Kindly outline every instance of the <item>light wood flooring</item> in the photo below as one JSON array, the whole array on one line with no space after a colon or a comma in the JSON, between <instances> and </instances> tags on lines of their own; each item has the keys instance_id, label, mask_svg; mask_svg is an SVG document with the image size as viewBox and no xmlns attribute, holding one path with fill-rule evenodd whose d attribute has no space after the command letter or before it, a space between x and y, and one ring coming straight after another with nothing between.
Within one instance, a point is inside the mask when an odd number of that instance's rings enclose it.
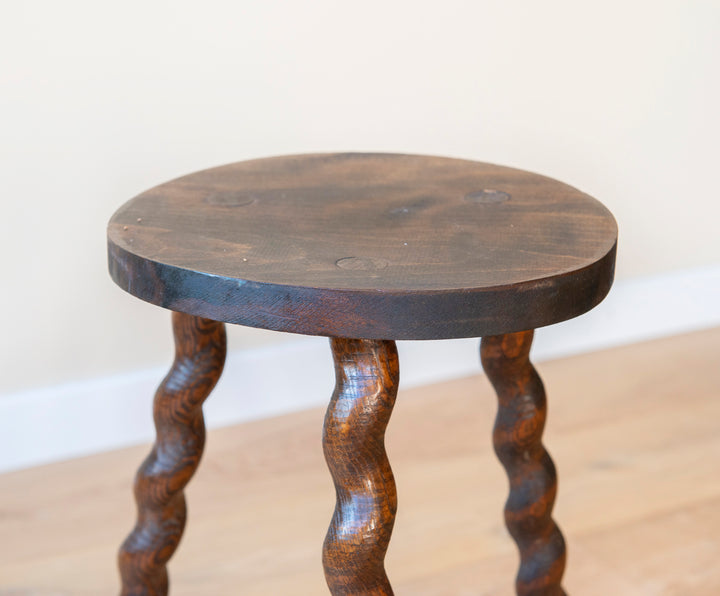
<instances>
[{"instance_id":1,"label":"light wood flooring","mask_svg":"<svg viewBox=\"0 0 720 596\"><path fill-rule=\"evenodd\" d=\"M565 587L574 596L718 596L720 587L720 328L546 363L537 366L547 387L550 410L545 442L557 465L561 485L554 515L567 538L569 553ZM179 549L170 566L172 596L281 596L326 594L319 551L334 505L334 490L322 456L320 441L323 410L313 410L210 432L204 460L188 491L189 523ZM398 486L399 512L385 566L398 596L511 596L517 561L516 550L501 521L508 483L490 445L495 403L488 381L478 376L401 392L387 434L387 448ZM118 594L114 552L133 522L132 475L147 450L147 445L0 476L0 596L94 596Z\"/></svg>"}]
</instances>

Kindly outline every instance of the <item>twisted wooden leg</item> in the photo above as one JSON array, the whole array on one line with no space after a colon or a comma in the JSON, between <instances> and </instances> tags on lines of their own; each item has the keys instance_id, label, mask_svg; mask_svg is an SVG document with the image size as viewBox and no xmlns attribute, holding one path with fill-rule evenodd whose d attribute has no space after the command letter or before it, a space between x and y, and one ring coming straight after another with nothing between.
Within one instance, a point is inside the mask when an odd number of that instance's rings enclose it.
<instances>
[{"instance_id":1,"label":"twisted wooden leg","mask_svg":"<svg viewBox=\"0 0 720 596\"><path fill-rule=\"evenodd\" d=\"M399 375L397 351L394 341L353 340L332 338L331 343L335 364L337 384L325 418L323 444L325 457L336 487L336 508L324 543L323 561L327 583L333 595L389 596L393 593L384 569L384 559L393 527L397 504L396 488L384 446L384 435L396 397Z\"/></svg>"},{"instance_id":2,"label":"twisted wooden leg","mask_svg":"<svg viewBox=\"0 0 720 596\"><path fill-rule=\"evenodd\" d=\"M510 494L505 507L506 524L520 551L521 563L516 582L517 596L564 596L565 592L560 585L565 565L565 544L561 533L551 516L557 488L555 467L541 441L546 415L546 399L541 379L528 359L533 336L532 330L518 333L483 338L481 344L482 365L495 389L500 402L493 434L495 450L510 479Z\"/></svg>"},{"instance_id":3,"label":"twisted wooden leg","mask_svg":"<svg viewBox=\"0 0 720 596\"><path fill-rule=\"evenodd\" d=\"M165 596L169 590L166 564L176 549L185 525L186 509L183 489L197 468L203 450L205 435L202 405L219 378L223 367L226 350L225 329L223 323L174 312L172 317L176 348L175 360L171 369L156 392L154 403L154 418L157 436L151 452L138 471L135 483L135 494L138 510L136 526L120 548L119 565L122 583L122 596Z\"/></svg>"}]
</instances>

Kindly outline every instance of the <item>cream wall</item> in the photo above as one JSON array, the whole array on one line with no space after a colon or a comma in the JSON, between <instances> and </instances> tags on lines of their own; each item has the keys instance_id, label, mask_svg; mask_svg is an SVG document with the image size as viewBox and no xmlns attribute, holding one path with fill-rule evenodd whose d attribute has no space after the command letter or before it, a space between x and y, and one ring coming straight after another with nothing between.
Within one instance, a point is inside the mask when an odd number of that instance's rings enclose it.
<instances>
[{"instance_id":1,"label":"cream wall","mask_svg":"<svg viewBox=\"0 0 720 596\"><path fill-rule=\"evenodd\" d=\"M197 169L251 157L311 151L374 150L439 154L484 160L538 171L575 185L605 202L617 216L621 232L618 275L625 279L720 263L719 211L716 178L720 132L720 3L713 1L457 1L279 2L275 1L191 2L44 0L3 6L0 28L0 163L2 198L2 332L0 392L10 392L107 375L168 362L171 347L167 315L117 290L106 273L104 233L107 219L122 202L154 184ZM288 340L286 335L233 328L230 346L239 349Z\"/></svg>"}]
</instances>

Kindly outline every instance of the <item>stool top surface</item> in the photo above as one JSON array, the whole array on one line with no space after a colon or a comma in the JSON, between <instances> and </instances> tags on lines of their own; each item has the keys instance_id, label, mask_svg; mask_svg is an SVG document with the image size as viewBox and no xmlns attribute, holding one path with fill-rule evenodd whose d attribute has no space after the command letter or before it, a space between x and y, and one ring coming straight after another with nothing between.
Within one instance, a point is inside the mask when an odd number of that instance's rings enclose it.
<instances>
[{"instance_id":1,"label":"stool top surface","mask_svg":"<svg viewBox=\"0 0 720 596\"><path fill-rule=\"evenodd\" d=\"M112 277L123 289L151 303L220 321L305 334L378 339L424 339L491 335L540 327L582 314L602 300L612 284L617 230L614 218L602 204L576 189L546 177L516 169L465 160L414 155L349 153L288 156L246 161L197 172L157 186L126 203L112 216L108 229L109 264Z\"/></svg>"}]
</instances>

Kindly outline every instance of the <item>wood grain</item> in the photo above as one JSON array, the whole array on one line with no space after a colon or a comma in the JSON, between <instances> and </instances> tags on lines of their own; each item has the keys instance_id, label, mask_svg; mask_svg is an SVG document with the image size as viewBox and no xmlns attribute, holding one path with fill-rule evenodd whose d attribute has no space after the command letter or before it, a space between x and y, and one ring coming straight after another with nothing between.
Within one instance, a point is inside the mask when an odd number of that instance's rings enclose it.
<instances>
[{"instance_id":1,"label":"wood grain","mask_svg":"<svg viewBox=\"0 0 720 596\"><path fill-rule=\"evenodd\" d=\"M333 338L331 342L337 382L325 419L323 449L336 489L336 508L323 546L323 564L328 585L333 596L389 596L393 593L384 568L384 560L395 519L397 500L394 478L385 452L384 437L397 394L399 375L397 350L394 341L349 340Z\"/></svg>"},{"instance_id":2,"label":"wood grain","mask_svg":"<svg viewBox=\"0 0 720 596\"><path fill-rule=\"evenodd\" d=\"M720 592L720 476L717 472L720 459L720 328L542 363L543 380L552 390L545 438L561 473L559 493L554 512L570 545L570 559L563 583L569 594L585 596L717 596ZM328 594L319 552L336 496L318 440L326 408L319 408L212 430L197 474L186 490L192 515L181 546L170 562L173 596L315 596ZM489 440L497 405L491 384L479 373L474 376L411 389L401 387L385 439L401 500L385 565L396 594L412 596L509 596L512 592L512 577L517 568L517 552L499 514L507 493L507 479ZM0 592L5 596L95 596L119 592L114 554L132 516L132 469L150 447L138 446L0 475ZM537 331L534 342L543 342L543 331Z\"/></svg>"},{"instance_id":3,"label":"wood grain","mask_svg":"<svg viewBox=\"0 0 720 596\"><path fill-rule=\"evenodd\" d=\"M202 411L202 405L220 377L226 354L225 324L180 313L173 313L172 317L176 351L173 366L158 389L154 401L154 418L157 436L151 452L138 471L135 482L135 495L138 511L137 523L121 547L118 560L122 583L121 596L165 596L168 591L168 578L166 564L175 551L182 535L186 518L186 505L183 490L198 466L205 442L205 430Z\"/></svg>"},{"instance_id":4,"label":"wood grain","mask_svg":"<svg viewBox=\"0 0 720 596\"><path fill-rule=\"evenodd\" d=\"M481 358L483 367L498 396L499 404L493 435L494 448L508 475L510 483L510 492L505 508L505 522L520 551L521 562L516 581L517 596L566 596L560 584L565 567L566 551L563 536L551 516L557 490L557 481L555 467L541 440L546 418L546 399L542 381L529 359L533 330L519 333L487 337L481 340Z\"/></svg>"},{"instance_id":5,"label":"wood grain","mask_svg":"<svg viewBox=\"0 0 720 596\"><path fill-rule=\"evenodd\" d=\"M379 339L420 339L485 336L543 326L583 314L603 299L613 280L617 229L613 217L598 201L567 185L536 174L480 162L425 156L353 153L280 157L242 162L191 174L146 191L117 210L108 227L109 266L113 279L125 290L156 305L217 320L276 330L317 335Z\"/></svg>"}]
</instances>

